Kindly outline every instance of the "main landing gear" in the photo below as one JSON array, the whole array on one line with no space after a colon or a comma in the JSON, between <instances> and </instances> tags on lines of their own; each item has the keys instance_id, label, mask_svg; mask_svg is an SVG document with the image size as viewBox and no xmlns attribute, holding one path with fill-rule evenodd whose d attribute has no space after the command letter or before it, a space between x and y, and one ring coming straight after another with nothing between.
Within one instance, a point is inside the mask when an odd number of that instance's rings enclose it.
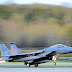
<instances>
[{"instance_id":1,"label":"main landing gear","mask_svg":"<svg viewBox=\"0 0 72 72\"><path fill-rule=\"evenodd\" d=\"M26 62L23 64L26 65L28 67L30 67L30 63ZM36 67L38 67L38 64L33 65Z\"/></svg>"},{"instance_id":2,"label":"main landing gear","mask_svg":"<svg viewBox=\"0 0 72 72\"><path fill-rule=\"evenodd\" d=\"M30 67L30 64L28 62L27 67Z\"/></svg>"},{"instance_id":3,"label":"main landing gear","mask_svg":"<svg viewBox=\"0 0 72 72\"><path fill-rule=\"evenodd\" d=\"M30 64L28 62L27 67L30 67ZM35 67L38 67L38 64L35 64Z\"/></svg>"},{"instance_id":4,"label":"main landing gear","mask_svg":"<svg viewBox=\"0 0 72 72\"><path fill-rule=\"evenodd\" d=\"M38 64L35 64L35 67L38 67Z\"/></svg>"}]
</instances>

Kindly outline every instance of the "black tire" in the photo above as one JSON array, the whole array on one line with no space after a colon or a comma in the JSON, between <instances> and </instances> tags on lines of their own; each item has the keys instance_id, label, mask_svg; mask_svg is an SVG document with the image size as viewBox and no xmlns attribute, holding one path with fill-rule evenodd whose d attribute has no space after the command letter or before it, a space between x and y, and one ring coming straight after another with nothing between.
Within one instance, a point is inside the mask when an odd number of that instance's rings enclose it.
<instances>
[{"instance_id":1,"label":"black tire","mask_svg":"<svg viewBox=\"0 0 72 72\"><path fill-rule=\"evenodd\" d=\"M30 67L30 64L27 64L27 67Z\"/></svg>"},{"instance_id":2,"label":"black tire","mask_svg":"<svg viewBox=\"0 0 72 72\"><path fill-rule=\"evenodd\" d=\"M35 67L38 67L38 64L35 64Z\"/></svg>"},{"instance_id":3,"label":"black tire","mask_svg":"<svg viewBox=\"0 0 72 72\"><path fill-rule=\"evenodd\" d=\"M56 65L56 62L55 62L52 64Z\"/></svg>"}]
</instances>

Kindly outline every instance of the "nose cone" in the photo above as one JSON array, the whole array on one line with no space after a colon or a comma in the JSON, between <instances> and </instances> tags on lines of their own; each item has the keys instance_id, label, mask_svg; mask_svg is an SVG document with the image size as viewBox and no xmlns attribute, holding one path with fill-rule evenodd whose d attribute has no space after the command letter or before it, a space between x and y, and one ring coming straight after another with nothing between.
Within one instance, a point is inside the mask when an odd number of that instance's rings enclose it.
<instances>
[{"instance_id":1,"label":"nose cone","mask_svg":"<svg viewBox=\"0 0 72 72\"><path fill-rule=\"evenodd\" d=\"M72 47L69 47L69 53L72 53Z\"/></svg>"}]
</instances>

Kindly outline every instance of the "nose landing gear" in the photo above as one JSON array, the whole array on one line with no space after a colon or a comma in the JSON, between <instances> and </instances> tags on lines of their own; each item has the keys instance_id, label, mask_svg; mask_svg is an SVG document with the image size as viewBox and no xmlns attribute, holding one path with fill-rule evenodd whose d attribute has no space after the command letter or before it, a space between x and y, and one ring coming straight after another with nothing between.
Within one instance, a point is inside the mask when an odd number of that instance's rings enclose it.
<instances>
[{"instance_id":1,"label":"nose landing gear","mask_svg":"<svg viewBox=\"0 0 72 72\"><path fill-rule=\"evenodd\" d=\"M55 62L52 64L56 65L56 62Z\"/></svg>"},{"instance_id":2,"label":"nose landing gear","mask_svg":"<svg viewBox=\"0 0 72 72\"><path fill-rule=\"evenodd\" d=\"M51 60L54 60L54 63L52 64L56 65L56 59L57 55L53 56L53 59Z\"/></svg>"}]
</instances>

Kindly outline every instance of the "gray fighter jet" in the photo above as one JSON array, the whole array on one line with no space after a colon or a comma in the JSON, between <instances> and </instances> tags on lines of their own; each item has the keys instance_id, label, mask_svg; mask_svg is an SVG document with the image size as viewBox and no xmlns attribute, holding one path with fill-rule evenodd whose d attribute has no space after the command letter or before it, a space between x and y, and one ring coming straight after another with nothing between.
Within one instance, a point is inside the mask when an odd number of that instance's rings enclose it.
<instances>
[{"instance_id":1,"label":"gray fighter jet","mask_svg":"<svg viewBox=\"0 0 72 72\"><path fill-rule=\"evenodd\" d=\"M38 64L45 63L51 60L54 60L54 64L56 65L56 59L57 55L64 54L72 53L72 47L69 47L62 44L57 44L47 48L34 52L29 53L21 54L21 52L14 55L11 54L5 45L6 44L1 43L1 53L2 59L0 60L4 60L10 62L24 62L26 66L27 65L29 68L30 66L31 65L35 65L35 67L38 67ZM13 44L15 43L11 43L11 45Z\"/></svg>"}]
</instances>

